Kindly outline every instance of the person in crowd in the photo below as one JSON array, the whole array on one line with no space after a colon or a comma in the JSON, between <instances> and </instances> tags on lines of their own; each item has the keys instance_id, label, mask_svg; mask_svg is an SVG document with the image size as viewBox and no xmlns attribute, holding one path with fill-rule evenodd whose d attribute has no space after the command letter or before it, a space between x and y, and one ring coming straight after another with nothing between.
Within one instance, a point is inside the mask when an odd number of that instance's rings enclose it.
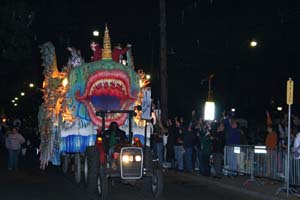
<instances>
[{"instance_id":1,"label":"person in crowd","mask_svg":"<svg viewBox=\"0 0 300 200\"><path fill-rule=\"evenodd\" d=\"M272 160L276 160L276 152L273 152L276 150L277 146L277 134L274 130L272 126L272 124L269 124L267 128L267 135L265 140L265 144L268 151L267 150L266 159L267 162L266 167L267 168L266 171L267 175L271 175L269 174L274 172L273 171L272 169L273 169L271 165Z\"/></svg>"},{"instance_id":2,"label":"person in crowd","mask_svg":"<svg viewBox=\"0 0 300 200\"><path fill-rule=\"evenodd\" d=\"M224 153L225 139L225 127L222 121L220 123L215 134L213 135L212 146L213 159L214 159L213 165L216 173L215 176L215 177L220 178L222 177L222 162Z\"/></svg>"},{"instance_id":3,"label":"person in crowd","mask_svg":"<svg viewBox=\"0 0 300 200\"><path fill-rule=\"evenodd\" d=\"M25 141L24 137L19 133L16 127L13 127L11 131L9 133L5 141L6 148L8 149L9 158L8 165L8 170L13 171L11 170L17 171L18 169L18 164L20 152L21 146Z\"/></svg>"},{"instance_id":4,"label":"person in crowd","mask_svg":"<svg viewBox=\"0 0 300 200\"><path fill-rule=\"evenodd\" d=\"M2 124L0 124L0 149L1 149L4 142L4 126L3 128Z\"/></svg>"},{"instance_id":5,"label":"person in crowd","mask_svg":"<svg viewBox=\"0 0 300 200\"><path fill-rule=\"evenodd\" d=\"M175 130L175 134L174 149L176 163L176 167L178 171L182 172L184 168L183 159L184 153L185 151L183 146L184 142L184 131L182 126L181 125L180 121L176 118L175 121L175 126L176 126Z\"/></svg>"},{"instance_id":6,"label":"person in crowd","mask_svg":"<svg viewBox=\"0 0 300 200\"><path fill-rule=\"evenodd\" d=\"M151 131L150 138L150 148L152 151L155 158L157 158L157 150L155 146L155 138L154 134L156 131L156 125L155 127L156 122L154 118L151 118L150 123L150 131L151 129L150 133Z\"/></svg>"},{"instance_id":7,"label":"person in crowd","mask_svg":"<svg viewBox=\"0 0 300 200\"><path fill-rule=\"evenodd\" d=\"M277 138L277 134L274 130L272 126L273 125L269 125L267 128L267 134L265 142L266 148L269 150L276 150L277 146L277 142L278 142Z\"/></svg>"},{"instance_id":8,"label":"person in crowd","mask_svg":"<svg viewBox=\"0 0 300 200\"><path fill-rule=\"evenodd\" d=\"M163 139L163 135L167 132L163 126L161 120L158 120L156 124L154 126L155 128L153 133L154 135L154 148L157 150L155 151L157 155L156 155L158 159L160 164L163 164L164 160L164 148Z\"/></svg>"},{"instance_id":9,"label":"person in crowd","mask_svg":"<svg viewBox=\"0 0 300 200\"><path fill-rule=\"evenodd\" d=\"M229 118L225 118L224 122L225 126L228 131L228 135L226 143L226 145L239 145L241 141L241 135L239 127L238 129L238 124L235 119Z\"/></svg>"},{"instance_id":10,"label":"person in crowd","mask_svg":"<svg viewBox=\"0 0 300 200\"><path fill-rule=\"evenodd\" d=\"M246 134L246 127L240 127L239 123L237 123L238 128L239 126L240 136L240 144L243 145L248 145L248 140Z\"/></svg>"},{"instance_id":11,"label":"person in crowd","mask_svg":"<svg viewBox=\"0 0 300 200\"><path fill-rule=\"evenodd\" d=\"M191 115L191 119L188 126L188 131L191 132L192 142L192 165L194 170L199 170L198 152L199 142L199 137L197 136L199 131L200 127L196 111L194 110L192 110Z\"/></svg>"},{"instance_id":12,"label":"person in crowd","mask_svg":"<svg viewBox=\"0 0 300 200\"><path fill-rule=\"evenodd\" d=\"M226 145L239 145L241 140L240 138L241 136L240 129L239 131L238 125L236 120L231 117L233 117L233 113L231 111L225 118L225 111L223 114L224 118L224 122L225 128L227 132L226 143ZM229 168L233 171L228 174L236 177L238 168L237 158L236 155L232 153L232 156L231 160ZM233 148L231 148L231 151L233 151Z\"/></svg>"},{"instance_id":13,"label":"person in crowd","mask_svg":"<svg viewBox=\"0 0 300 200\"><path fill-rule=\"evenodd\" d=\"M190 126L188 130L184 130L184 148L185 152L184 156L185 162L185 168L187 172L193 172L193 163L192 159L193 153L193 134L192 129Z\"/></svg>"},{"instance_id":14,"label":"person in crowd","mask_svg":"<svg viewBox=\"0 0 300 200\"><path fill-rule=\"evenodd\" d=\"M175 162L174 153L175 134L174 136L175 129L174 131L175 128L173 124L171 119L168 119L167 124L167 128L168 138L166 146L167 151L166 160L167 162L171 163L171 166L174 167L174 160Z\"/></svg>"},{"instance_id":15,"label":"person in crowd","mask_svg":"<svg viewBox=\"0 0 300 200\"><path fill-rule=\"evenodd\" d=\"M204 170L202 159L202 154L200 138L205 134L205 129L203 120L200 116L200 118L198 118L197 124L194 129L195 133L194 148L196 153L195 166L195 170L197 170L201 175L203 172L203 168Z\"/></svg>"},{"instance_id":16,"label":"person in crowd","mask_svg":"<svg viewBox=\"0 0 300 200\"><path fill-rule=\"evenodd\" d=\"M203 168L199 169L201 170L200 173L205 176L210 176L210 166L209 164L211 152L211 142L212 138L211 129L210 123L207 123L205 127L205 130L204 135L200 136L200 146L201 156L199 159L199 160L201 159L202 164Z\"/></svg>"},{"instance_id":17,"label":"person in crowd","mask_svg":"<svg viewBox=\"0 0 300 200\"><path fill-rule=\"evenodd\" d=\"M294 140L292 152L294 153L294 157L297 161L298 160L300 159L300 127L297 127L297 133Z\"/></svg>"}]
</instances>

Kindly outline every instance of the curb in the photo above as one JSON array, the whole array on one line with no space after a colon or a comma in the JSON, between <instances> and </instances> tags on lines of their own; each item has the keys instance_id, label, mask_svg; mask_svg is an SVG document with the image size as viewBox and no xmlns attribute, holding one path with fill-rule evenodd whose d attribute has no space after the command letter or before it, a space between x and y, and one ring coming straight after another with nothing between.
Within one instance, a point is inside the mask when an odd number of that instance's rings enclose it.
<instances>
[{"instance_id":1,"label":"curb","mask_svg":"<svg viewBox=\"0 0 300 200\"><path fill-rule=\"evenodd\" d=\"M244 188L243 186L239 187L230 185L226 185L226 184L211 180L210 180L207 178L197 176L193 175L185 174L186 173L182 173L177 175L180 176L192 179L196 181L199 181L204 182L211 185L215 185L215 186L230 190L237 192L244 193L244 194L252 196L252 197L261 199L266 200L286 200L286 198L282 198L268 195L260 193L260 192L251 191Z\"/></svg>"}]
</instances>

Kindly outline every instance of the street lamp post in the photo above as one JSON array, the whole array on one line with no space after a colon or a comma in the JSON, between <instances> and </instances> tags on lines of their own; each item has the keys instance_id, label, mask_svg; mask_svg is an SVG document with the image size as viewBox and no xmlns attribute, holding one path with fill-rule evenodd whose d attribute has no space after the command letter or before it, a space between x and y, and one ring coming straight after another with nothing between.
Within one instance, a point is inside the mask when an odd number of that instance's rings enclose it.
<instances>
[{"instance_id":1,"label":"street lamp post","mask_svg":"<svg viewBox=\"0 0 300 200\"><path fill-rule=\"evenodd\" d=\"M215 118L215 104L213 100L213 96L212 93L213 95L211 88L211 81L214 76L213 74L209 76L208 81L208 99L205 104L204 111L204 120L209 121L213 121Z\"/></svg>"}]
</instances>

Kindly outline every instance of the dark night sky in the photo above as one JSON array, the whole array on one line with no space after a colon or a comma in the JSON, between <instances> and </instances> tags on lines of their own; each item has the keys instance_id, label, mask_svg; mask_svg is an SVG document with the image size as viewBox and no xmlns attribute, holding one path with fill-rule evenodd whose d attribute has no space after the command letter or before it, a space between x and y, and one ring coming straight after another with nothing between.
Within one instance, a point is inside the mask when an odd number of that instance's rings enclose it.
<instances>
[{"instance_id":1,"label":"dark night sky","mask_svg":"<svg viewBox=\"0 0 300 200\"><path fill-rule=\"evenodd\" d=\"M167 29L169 84L169 99L171 114L178 113L186 115L192 108L200 109L201 103L206 99L208 86L206 82L200 82L212 73L216 74L212 84L215 98L219 106L219 110L227 109L233 106L240 110L240 115L246 116L251 113L255 115L263 113L264 109L269 107L269 103L272 96L278 104L285 104L285 84L290 75L295 81L295 105L300 101L298 96L300 71L299 53L300 35L300 5L297 1L221 0L195 0L175 1L167 0ZM137 1L85 1L61 1L56 0L42 1L25 0L12 3L2 2L0 6L11 5L12 11L14 6L23 2L25 9L34 12L34 19L27 36L32 40L32 54L25 59L10 61L6 58L1 57L1 87L5 95L1 99L2 107L7 102L32 78L39 84L42 78L38 45L46 41L51 41L55 44L59 66L65 64L68 56L65 46L70 45L80 48L86 60L90 57L89 41L93 30L97 28L102 33L106 22L109 26L112 43L120 42L124 44L128 42L132 44L136 67L152 74L152 86L155 99L159 96L158 70L159 66L159 0ZM249 42L253 39L257 40L258 46L254 49L249 47ZM10 87L4 86L12 76L17 76ZM0 34L1 42L11 35ZM2 20L2 27L6 22Z\"/></svg>"}]
</instances>

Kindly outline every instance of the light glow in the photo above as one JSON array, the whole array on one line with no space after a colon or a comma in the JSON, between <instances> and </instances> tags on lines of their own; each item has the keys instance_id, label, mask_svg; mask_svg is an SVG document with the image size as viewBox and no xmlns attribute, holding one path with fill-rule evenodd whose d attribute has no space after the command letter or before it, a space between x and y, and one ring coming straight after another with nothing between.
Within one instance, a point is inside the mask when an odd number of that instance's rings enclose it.
<instances>
[{"instance_id":1,"label":"light glow","mask_svg":"<svg viewBox=\"0 0 300 200\"><path fill-rule=\"evenodd\" d=\"M126 163L130 162L129 161L129 156L127 155L123 155L122 157L122 161Z\"/></svg>"},{"instance_id":2,"label":"light glow","mask_svg":"<svg viewBox=\"0 0 300 200\"><path fill-rule=\"evenodd\" d=\"M102 138L101 137L97 137L97 142L98 144L102 143Z\"/></svg>"},{"instance_id":3,"label":"light glow","mask_svg":"<svg viewBox=\"0 0 300 200\"><path fill-rule=\"evenodd\" d=\"M151 79L151 75L147 74L146 77L147 80L150 80Z\"/></svg>"},{"instance_id":4,"label":"light glow","mask_svg":"<svg viewBox=\"0 0 300 200\"><path fill-rule=\"evenodd\" d=\"M253 40L253 41L250 42L250 46L252 47L256 47L257 46L257 42Z\"/></svg>"},{"instance_id":5,"label":"light glow","mask_svg":"<svg viewBox=\"0 0 300 200\"><path fill-rule=\"evenodd\" d=\"M25 93L23 92L22 91L20 95L22 96L25 96Z\"/></svg>"},{"instance_id":6,"label":"light glow","mask_svg":"<svg viewBox=\"0 0 300 200\"><path fill-rule=\"evenodd\" d=\"M254 153L259 154L266 154L267 152L267 150L265 149L254 149Z\"/></svg>"},{"instance_id":7,"label":"light glow","mask_svg":"<svg viewBox=\"0 0 300 200\"><path fill-rule=\"evenodd\" d=\"M18 100L18 97L13 98L16 100Z\"/></svg>"},{"instance_id":8,"label":"light glow","mask_svg":"<svg viewBox=\"0 0 300 200\"><path fill-rule=\"evenodd\" d=\"M266 146L255 146L254 149L254 153L259 154L266 154L267 153Z\"/></svg>"},{"instance_id":9,"label":"light glow","mask_svg":"<svg viewBox=\"0 0 300 200\"><path fill-rule=\"evenodd\" d=\"M94 30L93 32L93 36L98 37L99 35L99 31L98 30Z\"/></svg>"},{"instance_id":10,"label":"light glow","mask_svg":"<svg viewBox=\"0 0 300 200\"><path fill-rule=\"evenodd\" d=\"M207 101L205 104L204 119L205 120L209 121L213 121L215 118L215 103L210 101Z\"/></svg>"},{"instance_id":11,"label":"light glow","mask_svg":"<svg viewBox=\"0 0 300 200\"><path fill-rule=\"evenodd\" d=\"M240 154L240 147L234 147L234 153L239 154Z\"/></svg>"},{"instance_id":12,"label":"light glow","mask_svg":"<svg viewBox=\"0 0 300 200\"><path fill-rule=\"evenodd\" d=\"M64 78L62 82L63 87L66 87L68 84L68 78Z\"/></svg>"},{"instance_id":13,"label":"light glow","mask_svg":"<svg viewBox=\"0 0 300 200\"><path fill-rule=\"evenodd\" d=\"M282 107L277 107L277 111L282 111Z\"/></svg>"},{"instance_id":14,"label":"light glow","mask_svg":"<svg viewBox=\"0 0 300 200\"><path fill-rule=\"evenodd\" d=\"M135 156L135 161L137 162L141 162L142 159L140 155L136 155L138 156Z\"/></svg>"}]
</instances>

